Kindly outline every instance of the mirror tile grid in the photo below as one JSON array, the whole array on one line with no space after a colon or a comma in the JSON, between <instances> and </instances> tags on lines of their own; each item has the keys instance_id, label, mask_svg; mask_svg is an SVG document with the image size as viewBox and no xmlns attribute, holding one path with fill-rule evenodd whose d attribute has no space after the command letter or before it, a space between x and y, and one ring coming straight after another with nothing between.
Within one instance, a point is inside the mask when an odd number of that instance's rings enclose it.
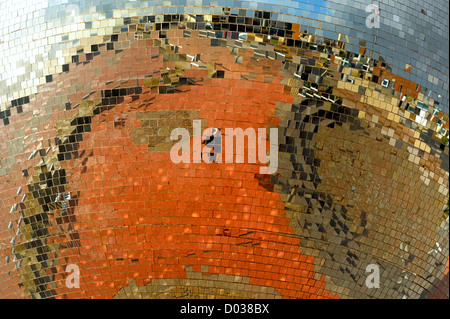
<instances>
[{"instance_id":1,"label":"mirror tile grid","mask_svg":"<svg viewBox=\"0 0 450 319\"><path fill-rule=\"evenodd\" d=\"M368 1L309 1L283 0L274 5L268 1L190 0L114 1L110 0L50 1L0 1L0 53L0 298L441 298L448 298L449 214L448 24L449 4L444 1L381 1L379 29L366 27ZM260 175L258 163L172 163L169 152L174 143L169 137L173 128L182 127L193 132L193 120L201 120L202 128L278 128L279 135L278 171L271 175ZM380 288L368 288L366 267L373 264L380 269ZM73 264L80 269L79 288L67 284Z\"/></svg>"}]
</instances>

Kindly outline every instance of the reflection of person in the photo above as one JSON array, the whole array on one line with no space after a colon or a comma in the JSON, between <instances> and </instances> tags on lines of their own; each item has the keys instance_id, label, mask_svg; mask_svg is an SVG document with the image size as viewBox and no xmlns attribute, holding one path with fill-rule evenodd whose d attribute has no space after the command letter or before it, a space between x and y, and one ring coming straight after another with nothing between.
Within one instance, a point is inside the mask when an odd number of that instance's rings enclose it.
<instances>
[{"instance_id":1,"label":"reflection of person","mask_svg":"<svg viewBox=\"0 0 450 319\"><path fill-rule=\"evenodd\" d=\"M216 128L213 128L211 134L212 135L207 136L203 142L201 143L206 145L210 150L209 155L209 161L212 162L216 162L216 158L219 153L221 153L222 149L222 138L220 129Z\"/></svg>"},{"instance_id":2,"label":"reflection of person","mask_svg":"<svg viewBox=\"0 0 450 319\"><path fill-rule=\"evenodd\" d=\"M344 136L354 134L356 141L361 135L349 131L364 131L356 111L345 107L331 111L308 100L299 101L284 91L279 62L262 59L255 63L249 52L241 52L244 63L228 77L214 79L211 69L194 68L189 63L180 77L180 69L174 70L170 59L153 60L151 54L137 57L138 47L147 46L148 52L164 52L163 48L150 46L153 42L135 42L118 54L121 60L96 77L89 63L69 71L78 81L115 81L122 70L137 72L137 86L113 91L116 83L100 85L102 94L81 102L77 109L51 115L49 122L55 121L58 128L50 133L59 142L53 154L42 154L46 172L34 172L29 201L24 212L35 229L21 228L41 245L36 253L32 247L21 247L28 264L35 254L40 256L37 266L20 268L21 280L26 281L27 276L37 276L27 282L28 296L107 297L137 297L141 296L183 298L211 296L285 298L331 298L350 295L349 290L364 291L357 278L363 257L371 254L371 237L381 233L388 238L380 243L390 242L389 230L380 229L370 213L380 208L372 205L367 215L353 208L352 201L341 196L354 176L355 167L370 164L359 162L357 149L365 150L364 144L355 145ZM192 128L189 123L196 118L205 119L207 127L254 128L276 126L282 131L281 160L278 172L267 180L259 176L259 164L218 163L214 165L199 163L176 164L170 161L168 134L173 127ZM225 47L211 47L208 38L183 38L181 30L172 34L186 53L194 56L200 47L205 61L216 61L220 56L223 69L235 70L234 58ZM64 287L62 267L69 264L79 265L81 275L80 290ZM54 201L60 193L78 193L66 203L72 207L65 215L62 201ZM350 178L334 175L325 184L323 172L333 171L333 165L339 165L339 171ZM371 186L368 181L378 175L365 170L358 189ZM162 89L157 75L164 69L163 83L170 78L175 80ZM95 59L109 59L116 56L114 51L103 51ZM242 75L260 70L255 81L246 80ZM45 193L41 192L40 174L52 182L46 184ZM328 151L340 143L347 147L344 153ZM379 185L387 182L390 172L380 172ZM220 145L219 139L211 138L205 143L208 147ZM333 129L335 116L349 120L336 120L336 129L325 138L323 133ZM209 156L214 161L221 148L215 149ZM44 217L36 223L35 211ZM197 83L202 85L185 86L180 83ZM372 141L370 151L380 146ZM44 283L35 284L36 278L43 278ZM61 232L56 234L55 225L61 226ZM142 79L151 72L155 77ZM213 135L221 136L219 128ZM57 122L61 116L68 120ZM364 246L363 254L357 251ZM59 185L53 184L58 177Z\"/></svg>"}]
</instances>

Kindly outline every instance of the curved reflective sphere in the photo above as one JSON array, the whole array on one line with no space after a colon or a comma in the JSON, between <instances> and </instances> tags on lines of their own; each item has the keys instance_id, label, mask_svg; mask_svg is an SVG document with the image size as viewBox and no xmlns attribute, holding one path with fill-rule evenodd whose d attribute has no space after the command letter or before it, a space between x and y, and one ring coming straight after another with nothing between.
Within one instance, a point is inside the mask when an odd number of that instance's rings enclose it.
<instances>
[{"instance_id":1,"label":"curved reflective sphere","mask_svg":"<svg viewBox=\"0 0 450 319\"><path fill-rule=\"evenodd\" d=\"M1 1L0 10L6 14L0 25L0 298L448 298L449 121L448 116L448 1L400 1L390 4L361 1L279 1L212 1L190 0L144 1ZM216 127L213 163L195 162L196 155L211 139L197 143L196 132ZM237 159L221 162L216 156L228 154L229 129L258 132L257 146L248 135L230 151ZM187 133L189 161L174 162L175 131ZM256 164L247 158L264 144L277 160L260 151ZM260 166L270 166L269 175Z\"/></svg>"}]
</instances>

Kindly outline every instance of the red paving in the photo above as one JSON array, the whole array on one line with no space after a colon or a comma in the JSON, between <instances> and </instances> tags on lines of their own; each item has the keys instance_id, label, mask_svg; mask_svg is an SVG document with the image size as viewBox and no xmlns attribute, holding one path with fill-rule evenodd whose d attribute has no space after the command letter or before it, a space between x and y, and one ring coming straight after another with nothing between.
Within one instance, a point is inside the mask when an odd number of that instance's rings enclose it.
<instances>
[{"instance_id":1,"label":"red paving","mask_svg":"<svg viewBox=\"0 0 450 319\"><path fill-rule=\"evenodd\" d=\"M76 180L71 181L71 188L80 190L80 199L75 212L77 221L74 226L79 232L81 248L62 250L65 264L79 264L82 275L80 290L75 291L60 287L59 294L67 294L68 298L87 297L111 297L131 279L136 279L138 285L145 285L153 278L186 278L185 266L193 266L196 272L203 265L209 266L209 274L227 274L251 277L250 284L274 287L286 298L335 298L324 286L323 275L320 280L314 280L314 257L301 254L298 239L279 234L293 234L279 194L265 190L255 178L261 164L195 164L173 164L168 153L147 153L147 145L134 145L130 136L133 128L141 126L127 103L115 107L107 117L123 112L129 115L124 127L111 131L110 122L100 123L100 117L94 117L91 133L87 133L80 146L88 155L93 148L93 156L88 158L87 172L77 175L81 168L76 161L66 162L68 171L73 170ZM282 91L282 85L262 84L259 91L247 89L251 82L220 79L213 79L205 90L195 88L181 95L157 95L155 103L144 110L200 109L200 118L208 118L207 127L232 128L265 127L277 121L269 115L274 113L274 104L256 97L269 89L273 92ZM226 103L217 103L217 95L208 94L208 87L214 90L229 87L239 92ZM238 237L251 231L255 233L244 238ZM285 96L286 101L292 100L293 96ZM239 246L249 242L252 246ZM130 259L140 259L134 264ZM257 109L255 103L261 104Z\"/></svg>"}]
</instances>

